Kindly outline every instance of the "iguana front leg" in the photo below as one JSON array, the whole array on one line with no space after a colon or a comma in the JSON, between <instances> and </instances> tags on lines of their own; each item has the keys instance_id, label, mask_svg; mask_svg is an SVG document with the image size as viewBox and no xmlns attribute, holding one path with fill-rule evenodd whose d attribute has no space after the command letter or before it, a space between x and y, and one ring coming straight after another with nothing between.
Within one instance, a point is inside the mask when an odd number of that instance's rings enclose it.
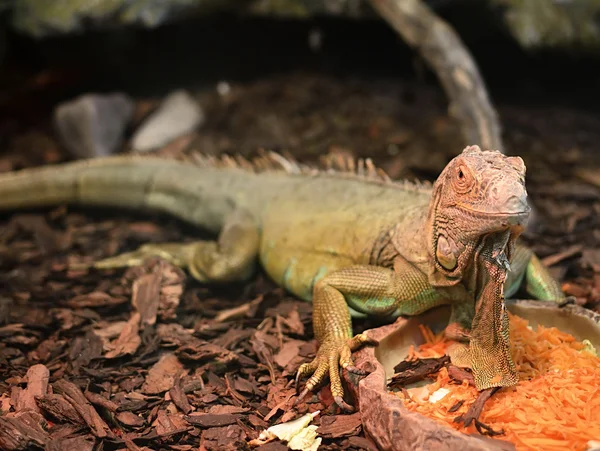
<instances>
[{"instance_id":1,"label":"iguana front leg","mask_svg":"<svg viewBox=\"0 0 600 451\"><path fill-rule=\"evenodd\" d=\"M376 344L364 334L358 334L352 338L352 326L348 305L360 312L372 315L388 315L395 312L406 314L418 314L444 302L431 287L426 275L405 260L401 260L396 263L394 270L375 266L352 266L333 272L315 284L313 292L313 322L315 335L320 345L317 355L312 362L301 365L297 373L296 384L303 375L312 374L298 400L301 399L329 376L331 391L336 403L344 410L352 409L343 400L344 393L339 372L339 367L360 373L353 365L351 353L364 344Z\"/></svg>"},{"instance_id":2,"label":"iguana front leg","mask_svg":"<svg viewBox=\"0 0 600 451\"><path fill-rule=\"evenodd\" d=\"M538 300L557 301L563 301L566 297L562 290L560 285L550 274L547 269L533 252L533 251L525 246L517 244L515 248L515 253L511 262L511 266L505 286L505 296L508 298L515 294L524 281L526 292Z\"/></svg>"},{"instance_id":3,"label":"iguana front leg","mask_svg":"<svg viewBox=\"0 0 600 451\"><path fill-rule=\"evenodd\" d=\"M126 253L99 261L93 265L97 268L114 268L140 265L147 259L151 257L160 257L175 265L188 270L193 277L202 282L223 282L244 280L251 276L256 264L260 238L259 231L253 216L245 210L239 209L232 212L226 219L217 241L197 241L189 243L169 243L145 244L135 251Z\"/></svg>"}]
</instances>

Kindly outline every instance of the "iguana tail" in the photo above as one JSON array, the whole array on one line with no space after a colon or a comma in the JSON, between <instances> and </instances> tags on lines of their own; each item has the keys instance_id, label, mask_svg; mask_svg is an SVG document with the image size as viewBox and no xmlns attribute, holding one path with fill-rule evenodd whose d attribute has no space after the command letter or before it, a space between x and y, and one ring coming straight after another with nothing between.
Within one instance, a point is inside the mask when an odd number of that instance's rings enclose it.
<instances>
[{"instance_id":1,"label":"iguana tail","mask_svg":"<svg viewBox=\"0 0 600 451\"><path fill-rule=\"evenodd\" d=\"M113 207L164 212L212 231L218 231L224 218L240 201L240 193L251 189L257 177L251 172L202 167L172 159L142 156L114 156L105 158L78 161L59 165L53 165L0 174L0 210L8 210L68 204Z\"/></svg>"}]
</instances>

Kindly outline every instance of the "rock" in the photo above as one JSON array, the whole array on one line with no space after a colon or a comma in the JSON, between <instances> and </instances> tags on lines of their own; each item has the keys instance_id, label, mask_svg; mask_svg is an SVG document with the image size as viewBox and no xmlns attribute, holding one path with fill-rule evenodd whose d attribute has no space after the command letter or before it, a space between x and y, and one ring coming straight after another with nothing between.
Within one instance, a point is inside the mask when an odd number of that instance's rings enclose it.
<instances>
[{"instance_id":1,"label":"rock","mask_svg":"<svg viewBox=\"0 0 600 451\"><path fill-rule=\"evenodd\" d=\"M160 107L148 117L134 135L132 139L132 146L135 151L147 151L159 148L180 137L190 132L202 124L204 120L204 114L200 106L186 91L178 90L166 97Z\"/></svg>"},{"instance_id":2,"label":"rock","mask_svg":"<svg viewBox=\"0 0 600 451\"><path fill-rule=\"evenodd\" d=\"M125 129L134 112L134 102L127 96L120 93L107 94L109 95L93 94L86 94L66 103L59 105L54 112L54 122L60 139L62 143L73 156L80 158L88 158L109 155L117 151L122 141Z\"/></svg>"}]
</instances>

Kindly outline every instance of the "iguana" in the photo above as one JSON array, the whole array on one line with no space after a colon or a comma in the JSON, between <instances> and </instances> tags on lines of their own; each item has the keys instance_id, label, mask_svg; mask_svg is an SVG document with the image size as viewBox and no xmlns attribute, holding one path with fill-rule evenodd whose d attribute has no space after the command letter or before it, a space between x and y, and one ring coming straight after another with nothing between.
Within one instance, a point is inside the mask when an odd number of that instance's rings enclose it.
<instances>
[{"instance_id":1,"label":"iguana","mask_svg":"<svg viewBox=\"0 0 600 451\"><path fill-rule=\"evenodd\" d=\"M531 250L515 242L526 224L530 210L525 185L526 168L521 158L469 146L446 166L433 185L392 181L368 160L330 159L331 168L321 170L299 164L276 153L267 153L251 162L242 158L196 156L193 162L147 156L123 155L23 170L0 175L0 210L63 204L98 205L165 212L218 235L217 241L147 244L137 250L95 263L100 269L140 264L146 257L158 255L187 270L199 282L227 282L248 279L259 263L275 282L298 297L313 302L314 333L320 346L313 361L300 366L296 379L310 375L299 399L328 378L335 402L344 409L352 409L345 401L339 367L362 374L353 364L352 352L364 344L373 344L365 334L352 335L351 316L372 315L386 316L415 315L442 304L451 304L451 317L445 334L465 344L452 351L452 360L460 365L471 367L477 389L515 385L519 379L509 351L509 329L504 300L523 285L534 298L557 301L566 298L558 285Z\"/></svg>"}]
</instances>

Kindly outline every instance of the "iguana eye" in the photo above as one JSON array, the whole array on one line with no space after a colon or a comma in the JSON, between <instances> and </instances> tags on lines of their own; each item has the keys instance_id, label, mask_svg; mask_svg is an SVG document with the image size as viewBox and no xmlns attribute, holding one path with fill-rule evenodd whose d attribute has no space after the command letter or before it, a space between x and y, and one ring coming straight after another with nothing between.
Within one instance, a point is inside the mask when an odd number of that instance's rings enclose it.
<instances>
[{"instance_id":1,"label":"iguana eye","mask_svg":"<svg viewBox=\"0 0 600 451\"><path fill-rule=\"evenodd\" d=\"M454 182L456 191L460 193L465 193L471 189L474 180L472 175L468 168L461 165L456 169L456 177Z\"/></svg>"}]
</instances>

